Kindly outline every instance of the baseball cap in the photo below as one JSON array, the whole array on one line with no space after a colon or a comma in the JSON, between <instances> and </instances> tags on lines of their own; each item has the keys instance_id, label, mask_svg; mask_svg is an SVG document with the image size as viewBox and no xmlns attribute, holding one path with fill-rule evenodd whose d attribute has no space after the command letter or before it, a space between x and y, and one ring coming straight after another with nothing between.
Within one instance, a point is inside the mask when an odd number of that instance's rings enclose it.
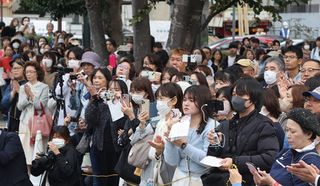
<instances>
[{"instance_id":1,"label":"baseball cap","mask_svg":"<svg viewBox=\"0 0 320 186\"><path fill-rule=\"evenodd\" d=\"M320 100L320 86L316 88L312 91L308 91L303 93L303 96L307 97L311 97L311 96L317 99L318 100Z\"/></svg>"},{"instance_id":2,"label":"baseball cap","mask_svg":"<svg viewBox=\"0 0 320 186\"><path fill-rule=\"evenodd\" d=\"M254 63L249 59L241 59L239 60L235 63L243 67L252 67L254 70L255 66Z\"/></svg>"}]
</instances>

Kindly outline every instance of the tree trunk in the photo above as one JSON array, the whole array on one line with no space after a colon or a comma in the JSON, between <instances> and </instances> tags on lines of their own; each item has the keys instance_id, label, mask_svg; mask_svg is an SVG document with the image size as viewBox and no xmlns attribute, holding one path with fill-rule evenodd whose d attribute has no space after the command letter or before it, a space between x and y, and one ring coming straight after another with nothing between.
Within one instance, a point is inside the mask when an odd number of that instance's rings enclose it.
<instances>
[{"instance_id":1,"label":"tree trunk","mask_svg":"<svg viewBox=\"0 0 320 186\"><path fill-rule=\"evenodd\" d=\"M107 35L116 41L117 44L120 45L123 43L122 21L122 16L121 18L122 10L122 0L106 0L108 4L108 11L103 11L104 16L103 14L104 19L103 24L104 22L104 30Z\"/></svg>"},{"instance_id":2,"label":"tree trunk","mask_svg":"<svg viewBox=\"0 0 320 186\"><path fill-rule=\"evenodd\" d=\"M134 34L133 38L134 48L133 46L135 62L136 70L141 70L142 66L142 58L147 54L151 53L151 42L150 29L149 18L149 14L145 15L143 15L143 18L141 22L138 22L133 25L133 30ZM147 4L149 0L132 0L132 8L133 16L137 15L139 11L140 10L144 8Z\"/></svg>"},{"instance_id":3,"label":"tree trunk","mask_svg":"<svg viewBox=\"0 0 320 186\"><path fill-rule=\"evenodd\" d=\"M58 31L60 31L61 33L62 29L62 18L58 18L57 22L58 24Z\"/></svg>"},{"instance_id":4,"label":"tree trunk","mask_svg":"<svg viewBox=\"0 0 320 186\"><path fill-rule=\"evenodd\" d=\"M107 57L107 53L105 47L105 41L103 28L101 16L102 10L102 1L100 0L86 0L86 6L88 14L90 27L91 34L91 38L93 45L93 49L102 59L102 65L106 65Z\"/></svg>"},{"instance_id":5,"label":"tree trunk","mask_svg":"<svg viewBox=\"0 0 320 186\"><path fill-rule=\"evenodd\" d=\"M167 48L171 49L176 48L183 48L188 51L190 51L195 47L196 39L200 37L201 19L202 12L204 4L204 1L188 0L175 0L174 3L173 17L172 17L169 35L167 43Z\"/></svg>"}]
</instances>

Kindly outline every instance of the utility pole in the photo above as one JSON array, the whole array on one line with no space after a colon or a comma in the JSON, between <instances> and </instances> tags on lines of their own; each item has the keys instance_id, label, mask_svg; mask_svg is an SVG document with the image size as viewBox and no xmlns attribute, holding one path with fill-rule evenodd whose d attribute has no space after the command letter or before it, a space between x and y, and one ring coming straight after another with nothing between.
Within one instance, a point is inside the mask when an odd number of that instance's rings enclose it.
<instances>
[{"instance_id":1,"label":"utility pole","mask_svg":"<svg viewBox=\"0 0 320 186\"><path fill-rule=\"evenodd\" d=\"M232 15L233 13L232 18L232 41L235 41L235 30L236 26L235 13L235 5L233 5L233 11Z\"/></svg>"}]
</instances>

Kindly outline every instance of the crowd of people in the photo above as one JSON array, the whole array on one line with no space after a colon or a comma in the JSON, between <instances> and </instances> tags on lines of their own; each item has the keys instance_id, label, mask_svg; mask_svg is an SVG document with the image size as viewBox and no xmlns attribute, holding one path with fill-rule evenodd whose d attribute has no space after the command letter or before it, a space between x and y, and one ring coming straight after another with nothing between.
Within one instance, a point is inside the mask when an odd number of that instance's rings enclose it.
<instances>
[{"instance_id":1,"label":"crowd of people","mask_svg":"<svg viewBox=\"0 0 320 186\"><path fill-rule=\"evenodd\" d=\"M302 48L289 44L280 48L280 42L274 39L269 48L261 48L259 39L254 37L230 43L228 51L212 50L208 47L196 48L191 52L178 48L166 51L159 42L152 42L152 51L138 64L133 57L132 42L127 43L128 51L119 51L116 42L110 38L106 40L105 47L109 57L107 62L102 61L101 57L89 48L83 49L70 33L54 31L52 22L46 25L48 33L42 36L36 34L29 18L25 16L19 25L19 19L13 19L9 26L0 24L1 37L0 66L2 70L1 93L1 112L6 121L6 129L0 130L0 170L1 174L0 185L32 185L29 179L30 175L41 176L41 185L87 185L102 186L133 185L150 186L154 185L193 186L230 184L234 186L245 185L318 185L320 170L320 147L318 137L320 133L320 53L320 36L313 47L307 40ZM201 161L208 156L217 156L218 165L210 167Z\"/></svg>"}]
</instances>

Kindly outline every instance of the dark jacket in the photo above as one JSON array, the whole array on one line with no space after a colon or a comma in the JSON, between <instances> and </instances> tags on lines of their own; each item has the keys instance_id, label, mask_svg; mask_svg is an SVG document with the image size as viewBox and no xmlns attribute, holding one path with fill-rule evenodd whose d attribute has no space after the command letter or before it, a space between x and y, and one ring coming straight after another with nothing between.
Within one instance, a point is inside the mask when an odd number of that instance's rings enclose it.
<instances>
[{"instance_id":1,"label":"dark jacket","mask_svg":"<svg viewBox=\"0 0 320 186\"><path fill-rule=\"evenodd\" d=\"M299 179L299 178L292 174L287 171L283 166L291 165L292 163L296 163L300 160L301 160L305 161L308 165L312 164L316 166L318 168L320 168L320 157L315 149L302 152L298 152L292 149L283 149L279 154L276 161L274 162L270 172L270 174L276 181L282 185L287 186L285 185L304 186L309 186L310 184Z\"/></svg>"},{"instance_id":2,"label":"dark jacket","mask_svg":"<svg viewBox=\"0 0 320 186\"><path fill-rule=\"evenodd\" d=\"M112 132L112 121L110 111L108 105L104 103L102 99L92 99L88 105L86 109L85 116L88 126L87 127L87 135L92 137L92 145L90 149L90 156L92 164L93 174L102 175L110 175L115 174L114 169L118 161L119 157L116 152ZM119 177L110 177L108 178L99 178L99 181L101 181L101 185L108 185L112 186L114 185L118 185Z\"/></svg>"},{"instance_id":3,"label":"dark jacket","mask_svg":"<svg viewBox=\"0 0 320 186\"><path fill-rule=\"evenodd\" d=\"M225 136L225 144L224 148L211 152L213 155L223 157L231 157L233 160L233 162L237 167L243 178L247 182L243 185L254 185L252 176L247 167L246 162L251 162L256 166L263 170L269 171L276 155L279 150L279 145L275 130L270 119L260 114L255 110L248 115L248 116L241 118L237 115L231 120L227 124L221 125L216 130L222 132Z\"/></svg>"},{"instance_id":4,"label":"dark jacket","mask_svg":"<svg viewBox=\"0 0 320 186\"><path fill-rule=\"evenodd\" d=\"M29 179L26 162L25 155L19 138L17 134L12 132L1 131L0 138L0 186L33 186Z\"/></svg>"},{"instance_id":5,"label":"dark jacket","mask_svg":"<svg viewBox=\"0 0 320 186\"><path fill-rule=\"evenodd\" d=\"M63 147L59 149L61 154L55 155L52 152L48 154L49 158L52 162L52 166L49 167L47 171L46 177L48 177L48 180L51 186L75 186L80 185L80 169L78 161L77 153L76 149L71 145L73 144L68 143ZM41 165L37 167L34 166L34 162L40 160L34 160L32 163L31 171L31 175L38 176L42 174L46 171L45 165ZM43 185L45 185L45 180L47 179L42 179L44 180L42 184Z\"/></svg>"},{"instance_id":6,"label":"dark jacket","mask_svg":"<svg viewBox=\"0 0 320 186\"><path fill-rule=\"evenodd\" d=\"M17 107L17 104L19 95L17 92L13 98L12 100L11 97L11 93L12 89L10 84L8 84L4 91L3 96L1 102L1 106L7 110L9 110L8 113L8 131L14 132L19 131L20 116L21 112ZM23 81L19 81L19 85L24 85L26 82L26 80L21 80Z\"/></svg>"},{"instance_id":7,"label":"dark jacket","mask_svg":"<svg viewBox=\"0 0 320 186\"><path fill-rule=\"evenodd\" d=\"M220 65L220 69L221 67L224 71L227 67L228 69L228 56L225 56L222 61ZM240 59L241 56L237 55L236 56L234 63L236 63L238 59Z\"/></svg>"}]
</instances>

